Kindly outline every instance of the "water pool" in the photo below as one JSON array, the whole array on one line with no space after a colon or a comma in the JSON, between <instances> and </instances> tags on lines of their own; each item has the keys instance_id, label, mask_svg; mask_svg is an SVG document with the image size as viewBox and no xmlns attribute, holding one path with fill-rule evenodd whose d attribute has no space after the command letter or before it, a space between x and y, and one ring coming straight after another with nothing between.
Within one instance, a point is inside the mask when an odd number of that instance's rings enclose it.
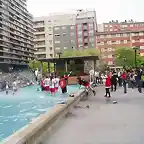
<instances>
[{"instance_id":1,"label":"water pool","mask_svg":"<svg viewBox=\"0 0 144 144\"><path fill-rule=\"evenodd\" d=\"M19 90L16 95L13 96L11 91L7 96L4 92L0 92L0 140L1 140L7 137L27 124L35 118L39 116L40 114L44 113L50 109L56 104L62 101L67 99L68 95L61 95L61 94L60 90L55 96L51 96L50 94L46 92L37 91L35 90L39 87L37 86L29 86L31 87L26 87ZM68 86L68 91L69 93L73 93L77 91L78 90L78 86L74 85L72 86Z\"/></svg>"}]
</instances>

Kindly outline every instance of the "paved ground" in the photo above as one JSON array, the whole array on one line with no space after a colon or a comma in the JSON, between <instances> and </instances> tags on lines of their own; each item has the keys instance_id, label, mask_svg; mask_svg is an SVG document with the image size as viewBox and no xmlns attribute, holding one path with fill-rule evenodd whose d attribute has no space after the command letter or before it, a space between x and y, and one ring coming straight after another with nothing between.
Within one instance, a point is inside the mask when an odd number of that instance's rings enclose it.
<instances>
[{"instance_id":1,"label":"paved ground","mask_svg":"<svg viewBox=\"0 0 144 144\"><path fill-rule=\"evenodd\" d=\"M128 94L123 94L122 89L118 89L118 91L112 93L112 100L117 100L119 104L112 104L112 101L108 101L103 97L104 93L104 92L103 88L98 88L98 92L96 97L91 97L89 101L82 102L79 104L81 108L77 108L73 111L73 115L69 116L69 117L61 127L53 136L47 143L48 144L144 144L144 94L139 93L135 90L129 89ZM88 109L84 107L89 103L90 107L89 109Z\"/></svg>"}]
</instances>

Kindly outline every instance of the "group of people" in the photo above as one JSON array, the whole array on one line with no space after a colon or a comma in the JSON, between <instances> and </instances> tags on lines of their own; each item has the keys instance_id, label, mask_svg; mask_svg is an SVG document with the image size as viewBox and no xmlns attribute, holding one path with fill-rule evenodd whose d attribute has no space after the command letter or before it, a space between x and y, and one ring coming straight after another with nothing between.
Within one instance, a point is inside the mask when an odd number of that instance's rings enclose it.
<instances>
[{"instance_id":1,"label":"group of people","mask_svg":"<svg viewBox=\"0 0 144 144\"><path fill-rule=\"evenodd\" d=\"M60 87L62 94L68 93L67 92L67 81L72 72L71 71L68 75L64 75L60 77L59 77L55 74L56 75L52 74L49 76L47 76L43 77L40 83L41 89L42 91L46 91L52 93L50 94L54 94L59 91L58 90ZM86 91L88 94L88 90L91 90L95 96L96 94L95 90L91 87L91 85L90 81L85 80L80 77L77 77L77 83L81 86L79 87L83 86L83 89L84 87Z\"/></svg>"},{"instance_id":2,"label":"group of people","mask_svg":"<svg viewBox=\"0 0 144 144\"><path fill-rule=\"evenodd\" d=\"M41 87L41 90L44 91L48 91L52 94L54 94L58 91L59 87L60 87L63 94L66 93L67 93L67 81L71 73L71 72L67 75L65 75L60 78L56 75L52 75L43 77L40 83Z\"/></svg>"},{"instance_id":3,"label":"group of people","mask_svg":"<svg viewBox=\"0 0 144 144\"><path fill-rule=\"evenodd\" d=\"M106 92L105 97L111 97L111 93L110 92L115 91L117 90L117 86L118 84L120 88L121 87L123 86L124 90L124 93L127 93L127 88L138 88L138 90L141 94L142 90L143 87L144 89L144 71L141 69L136 69L132 70L128 70L116 71L118 72L114 71L106 72L105 79L105 86Z\"/></svg>"}]
</instances>

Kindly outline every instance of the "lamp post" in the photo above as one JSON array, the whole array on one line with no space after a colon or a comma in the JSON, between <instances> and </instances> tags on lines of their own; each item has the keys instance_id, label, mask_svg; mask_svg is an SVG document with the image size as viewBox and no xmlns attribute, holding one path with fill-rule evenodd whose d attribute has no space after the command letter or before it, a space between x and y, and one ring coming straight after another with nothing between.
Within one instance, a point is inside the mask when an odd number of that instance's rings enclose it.
<instances>
[{"instance_id":1,"label":"lamp post","mask_svg":"<svg viewBox=\"0 0 144 144\"><path fill-rule=\"evenodd\" d=\"M134 55L135 59L134 57L135 68L137 68L137 50L139 50L139 47L133 47L134 53Z\"/></svg>"}]
</instances>

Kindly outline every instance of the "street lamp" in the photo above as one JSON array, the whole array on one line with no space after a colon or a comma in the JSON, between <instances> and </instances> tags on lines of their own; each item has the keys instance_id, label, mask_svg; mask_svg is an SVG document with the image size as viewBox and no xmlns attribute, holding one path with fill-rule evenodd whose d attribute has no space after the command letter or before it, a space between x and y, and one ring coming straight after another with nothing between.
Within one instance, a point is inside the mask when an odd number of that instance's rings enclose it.
<instances>
[{"instance_id":1,"label":"street lamp","mask_svg":"<svg viewBox=\"0 0 144 144\"><path fill-rule=\"evenodd\" d=\"M137 50L139 50L139 47L133 47L133 48L135 55L135 61L134 59L135 63L135 68L137 68Z\"/></svg>"}]
</instances>

